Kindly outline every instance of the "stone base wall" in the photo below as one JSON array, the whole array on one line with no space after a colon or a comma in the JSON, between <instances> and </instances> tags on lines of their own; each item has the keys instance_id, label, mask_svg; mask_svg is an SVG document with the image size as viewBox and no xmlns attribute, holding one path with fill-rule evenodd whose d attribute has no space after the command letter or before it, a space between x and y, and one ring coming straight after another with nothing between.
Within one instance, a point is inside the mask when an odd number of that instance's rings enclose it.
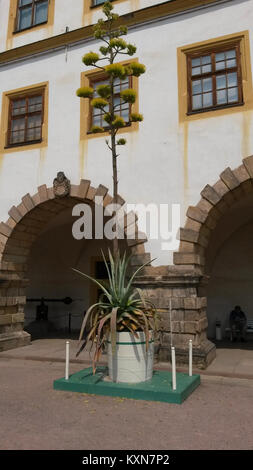
<instances>
[{"instance_id":1,"label":"stone base wall","mask_svg":"<svg viewBox=\"0 0 253 470\"><path fill-rule=\"evenodd\" d=\"M26 301L26 291L27 281L24 276L26 266L20 264L16 265L12 263L6 263L2 262L0 266L1 267L0 276L0 352L29 344L31 339L29 334L23 331L24 321L24 308Z\"/></svg>"},{"instance_id":2,"label":"stone base wall","mask_svg":"<svg viewBox=\"0 0 253 470\"><path fill-rule=\"evenodd\" d=\"M198 270L187 267L179 269L175 266L157 268L151 267L144 268L143 276L138 278L136 285L143 290L146 297L156 306L159 316L159 330L157 335L156 346L159 361L170 361L171 353L171 345L175 346L177 364L187 364L189 356L189 340L192 340L193 348L193 364L202 369L207 367L216 356L216 349L214 344L207 340L206 332L208 327L206 312L206 297L201 295L202 291L201 287L203 283L202 276Z\"/></svg>"}]
</instances>

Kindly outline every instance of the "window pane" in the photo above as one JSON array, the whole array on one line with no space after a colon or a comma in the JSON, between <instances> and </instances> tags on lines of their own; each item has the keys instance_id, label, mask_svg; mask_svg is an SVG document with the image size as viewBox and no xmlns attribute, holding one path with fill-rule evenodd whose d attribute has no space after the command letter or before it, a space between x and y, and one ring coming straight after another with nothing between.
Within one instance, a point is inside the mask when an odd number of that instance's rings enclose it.
<instances>
[{"instance_id":1,"label":"window pane","mask_svg":"<svg viewBox=\"0 0 253 470\"><path fill-rule=\"evenodd\" d=\"M225 69L225 62L223 61L219 62L217 62L216 65L216 70L220 70Z\"/></svg>"},{"instance_id":2,"label":"window pane","mask_svg":"<svg viewBox=\"0 0 253 470\"><path fill-rule=\"evenodd\" d=\"M229 88L228 91L228 102L230 103L239 101L238 100L238 88L236 87L234 88Z\"/></svg>"},{"instance_id":3,"label":"window pane","mask_svg":"<svg viewBox=\"0 0 253 470\"><path fill-rule=\"evenodd\" d=\"M30 4L32 4L32 0L19 0L19 6L24 6Z\"/></svg>"},{"instance_id":4,"label":"window pane","mask_svg":"<svg viewBox=\"0 0 253 470\"><path fill-rule=\"evenodd\" d=\"M47 2L40 3L36 5L35 10L35 15L34 24L39 24L47 21L48 11L48 2L46 1Z\"/></svg>"},{"instance_id":5,"label":"window pane","mask_svg":"<svg viewBox=\"0 0 253 470\"><path fill-rule=\"evenodd\" d=\"M220 52L222 53L217 53L215 54L215 58L216 62L220 61L224 61L225 57L225 56L224 52Z\"/></svg>"},{"instance_id":6,"label":"window pane","mask_svg":"<svg viewBox=\"0 0 253 470\"><path fill-rule=\"evenodd\" d=\"M213 100L212 93L206 93L204 94L203 95L203 107L209 107L213 105Z\"/></svg>"},{"instance_id":7,"label":"window pane","mask_svg":"<svg viewBox=\"0 0 253 470\"><path fill-rule=\"evenodd\" d=\"M193 77L195 75L197 75L201 73L201 68L200 67L196 67L192 69L192 73Z\"/></svg>"},{"instance_id":8,"label":"window pane","mask_svg":"<svg viewBox=\"0 0 253 470\"><path fill-rule=\"evenodd\" d=\"M202 87L201 80L196 80L192 82L192 91L193 95L198 94L202 92Z\"/></svg>"},{"instance_id":9,"label":"window pane","mask_svg":"<svg viewBox=\"0 0 253 470\"><path fill-rule=\"evenodd\" d=\"M211 64L207 65L202 66L202 73L205 74L203 73L207 73L211 72Z\"/></svg>"},{"instance_id":10,"label":"window pane","mask_svg":"<svg viewBox=\"0 0 253 470\"><path fill-rule=\"evenodd\" d=\"M98 115L93 115L93 120L92 124L96 126L100 126L101 124L101 116L100 114Z\"/></svg>"},{"instance_id":11,"label":"window pane","mask_svg":"<svg viewBox=\"0 0 253 470\"><path fill-rule=\"evenodd\" d=\"M128 89L129 87L129 80L125 81L124 80L121 84L121 90Z\"/></svg>"},{"instance_id":12,"label":"window pane","mask_svg":"<svg viewBox=\"0 0 253 470\"><path fill-rule=\"evenodd\" d=\"M219 89L226 88L226 75L218 75L216 78L216 88Z\"/></svg>"},{"instance_id":13,"label":"window pane","mask_svg":"<svg viewBox=\"0 0 253 470\"><path fill-rule=\"evenodd\" d=\"M19 15L19 29L21 30L30 27L32 23L32 9L31 7L27 7L27 8L20 10Z\"/></svg>"},{"instance_id":14,"label":"window pane","mask_svg":"<svg viewBox=\"0 0 253 470\"><path fill-rule=\"evenodd\" d=\"M202 95L197 95L192 97L192 108L194 109L198 109L202 108Z\"/></svg>"},{"instance_id":15,"label":"window pane","mask_svg":"<svg viewBox=\"0 0 253 470\"><path fill-rule=\"evenodd\" d=\"M32 112L39 111L42 109L42 96L37 96L33 97L30 97L28 101L28 112Z\"/></svg>"},{"instance_id":16,"label":"window pane","mask_svg":"<svg viewBox=\"0 0 253 470\"><path fill-rule=\"evenodd\" d=\"M200 58L195 58L197 59L192 59L192 67L195 67L200 65Z\"/></svg>"},{"instance_id":17,"label":"window pane","mask_svg":"<svg viewBox=\"0 0 253 470\"><path fill-rule=\"evenodd\" d=\"M211 91L212 89L212 78L210 77L211 78L203 79L202 83L203 81L203 90L204 92Z\"/></svg>"},{"instance_id":18,"label":"window pane","mask_svg":"<svg viewBox=\"0 0 253 470\"><path fill-rule=\"evenodd\" d=\"M235 50L232 50L228 51L224 54L226 54L226 59L228 59L235 58L236 56L236 52Z\"/></svg>"},{"instance_id":19,"label":"window pane","mask_svg":"<svg viewBox=\"0 0 253 470\"><path fill-rule=\"evenodd\" d=\"M119 110L119 107L118 105L120 104L121 100L119 96L115 96L117 97L114 97L114 104L116 107L117 105Z\"/></svg>"},{"instance_id":20,"label":"window pane","mask_svg":"<svg viewBox=\"0 0 253 470\"><path fill-rule=\"evenodd\" d=\"M26 141L30 141L37 140L41 138L41 129L39 126L38 128L34 127L36 128L31 128L27 130Z\"/></svg>"},{"instance_id":21,"label":"window pane","mask_svg":"<svg viewBox=\"0 0 253 470\"><path fill-rule=\"evenodd\" d=\"M41 126L41 115L36 115L32 116L29 116L27 122L27 126L28 128L32 128Z\"/></svg>"},{"instance_id":22,"label":"window pane","mask_svg":"<svg viewBox=\"0 0 253 470\"><path fill-rule=\"evenodd\" d=\"M10 143L19 143L24 141L25 135L25 120L24 118L22 119L16 119L12 121L11 126L11 130Z\"/></svg>"},{"instance_id":23,"label":"window pane","mask_svg":"<svg viewBox=\"0 0 253 470\"><path fill-rule=\"evenodd\" d=\"M226 90L220 90L222 91L217 91L217 104L226 104L227 102L227 94Z\"/></svg>"},{"instance_id":24,"label":"window pane","mask_svg":"<svg viewBox=\"0 0 253 470\"><path fill-rule=\"evenodd\" d=\"M229 68L236 67L236 59L229 59L231 60L227 60L226 63L226 67Z\"/></svg>"},{"instance_id":25,"label":"window pane","mask_svg":"<svg viewBox=\"0 0 253 470\"><path fill-rule=\"evenodd\" d=\"M106 1L104 0L93 0L93 3L91 4L95 5L93 6L102 4Z\"/></svg>"},{"instance_id":26,"label":"window pane","mask_svg":"<svg viewBox=\"0 0 253 470\"><path fill-rule=\"evenodd\" d=\"M126 107L128 108L122 110L121 112L121 116L125 121L126 122L130 121L129 120L129 107Z\"/></svg>"},{"instance_id":27,"label":"window pane","mask_svg":"<svg viewBox=\"0 0 253 470\"><path fill-rule=\"evenodd\" d=\"M202 66L203 65L212 63L211 62L211 56L209 55L205 56L204 55L201 59Z\"/></svg>"},{"instance_id":28,"label":"window pane","mask_svg":"<svg viewBox=\"0 0 253 470\"><path fill-rule=\"evenodd\" d=\"M228 76L228 87L233 87L237 86L237 73L235 72L233 73L228 73L227 78Z\"/></svg>"},{"instance_id":29,"label":"window pane","mask_svg":"<svg viewBox=\"0 0 253 470\"><path fill-rule=\"evenodd\" d=\"M12 102L12 116L15 116L20 114L24 114L26 111L26 104L25 99L21 99L23 100L16 100Z\"/></svg>"}]
</instances>

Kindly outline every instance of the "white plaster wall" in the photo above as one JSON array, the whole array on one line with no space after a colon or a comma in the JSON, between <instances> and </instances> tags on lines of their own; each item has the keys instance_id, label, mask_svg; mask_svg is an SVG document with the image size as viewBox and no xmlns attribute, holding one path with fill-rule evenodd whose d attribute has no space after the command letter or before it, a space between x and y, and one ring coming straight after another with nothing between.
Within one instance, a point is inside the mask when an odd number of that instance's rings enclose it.
<instances>
[{"instance_id":1,"label":"white plaster wall","mask_svg":"<svg viewBox=\"0 0 253 470\"><path fill-rule=\"evenodd\" d=\"M138 46L137 57L146 65L147 73L139 79L139 107L144 116L144 122L140 124L139 131L125 134L128 141L119 158L119 191L128 203L181 204L181 224L184 222L186 208L197 203L200 192L207 183L212 184L217 180L220 172L229 165L233 168L239 165L243 157L253 153L252 130L252 112L247 113L248 132L245 136L245 114L240 112L222 117L201 119L188 124L187 155L184 151L186 126L178 123L178 106L177 47L249 29L252 55L253 43L253 0L235 1L221 6L210 8L147 26L142 26L129 31L129 40ZM63 170L73 183L78 183L82 177L91 179L93 185L103 184L111 188L111 160L102 137L92 138L81 145L79 140L80 110L79 99L75 97L75 91L80 85L80 73L85 70L80 59L85 52L100 47L94 42L69 48L67 63L64 51L45 55L1 68L1 92L49 80L49 147L43 150L20 151L0 156L0 220L6 219L9 208L20 201L21 197L28 192L34 194L37 186L44 183L51 185L57 171ZM169 264L173 253L161 250L161 240L152 240L147 245L147 249L156 260L154 264ZM15 190L10 192L10 184Z\"/></svg>"},{"instance_id":2,"label":"white plaster wall","mask_svg":"<svg viewBox=\"0 0 253 470\"><path fill-rule=\"evenodd\" d=\"M68 25L69 31L71 31L95 23L97 19L102 17L101 7L89 8L84 8L86 3L90 4L90 0L55 0L54 24L51 26L45 25L45 27L33 28L19 34L14 34L11 39L7 41L7 31L9 12L10 0L0 0L0 52L17 47L64 33ZM124 0L119 2L115 1L114 4L115 12L121 15L150 6L161 3L160 0Z\"/></svg>"}]
</instances>

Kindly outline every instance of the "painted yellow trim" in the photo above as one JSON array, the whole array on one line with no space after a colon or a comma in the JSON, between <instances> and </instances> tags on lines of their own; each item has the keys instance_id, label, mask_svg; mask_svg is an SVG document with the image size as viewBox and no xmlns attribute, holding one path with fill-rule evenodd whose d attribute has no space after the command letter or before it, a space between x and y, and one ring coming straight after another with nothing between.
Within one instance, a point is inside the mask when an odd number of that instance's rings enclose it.
<instances>
[{"instance_id":1,"label":"painted yellow trim","mask_svg":"<svg viewBox=\"0 0 253 470\"><path fill-rule=\"evenodd\" d=\"M36 84L13 90L2 93L2 106L0 128L0 154L7 153L15 153L21 151L26 151L46 147L48 144L48 96L49 82L41 82L43 83ZM15 98L25 93L41 91L44 90L44 116L42 128L42 142L20 146L14 146L10 148L4 148L6 144L7 134L8 128L8 124L9 102L10 98Z\"/></svg>"},{"instance_id":2,"label":"painted yellow trim","mask_svg":"<svg viewBox=\"0 0 253 470\"><path fill-rule=\"evenodd\" d=\"M53 32L51 30L54 23L55 0L50 0L48 7L48 22L40 25L35 25L28 29L20 31L15 32L18 3L18 0L10 0L8 26L7 33L6 50L13 48L13 40L14 36L19 36L34 31L32 30L44 29L48 29L49 35Z\"/></svg>"},{"instance_id":3,"label":"painted yellow trim","mask_svg":"<svg viewBox=\"0 0 253 470\"><path fill-rule=\"evenodd\" d=\"M71 44L75 42L87 39L93 37L93 26L89 25L82 28L58 35L20 47L6 51L0 54L0 63L9 62L32 55L30 54L45 52L57 47L63 47ZM192 9L215 3L218 1L216 0L174 0L134 11L120 17L118 21L118 25L122 25L131 26L138 25L150 20L154 20L166 16L186 11Z\"/></svg>"},{"instance_id":4,"label":"painted yellow trim","mask_svg":"<svg viewBox=\"0 0 253 470\"><path fill-rule=\"evenodd\" d=\"M252 75L250 52L249 31L243 31L241 32L215 38L211 40L204 41L181 47L177 49L178 67L178 91L179 113L179 122L192 121L202 119L215 117L247 111L253 109L253 98ZM195 52L199 52L218 46L226 45L235 41L239 41L240 43L242 76L243 96L244 104L239 106L231 107L187 115L187 96L188 92L187 85L187 54Z\"/></svg>"},{"instance_id":5,"label":"painted yellow trim","mask_svg":"<svg viewBox=\"0 0 253 470\"><path fill-rule=\"evenodd\" d=\"M92 139L109 135L108 131L96 134L89 133L90 110L90 106L89 99L85 98L76 98L80 100L80 140ZM104 73L93 69L81 73L81 87L90 86L90 79L92 79L104 76ZM132 88L136 91L137 95L136 102L132 106L131 113L139 113L138 94L139 88L138 90L139 81L137 77L132 77ZM117 134L127 133L131 132L138 131L139 127L139 122L133 122L130 126L120 129ZM119 62L117 63L125 65L133 62L138 62L138 58L135 58Z\"/></svg>"}]
</instances>

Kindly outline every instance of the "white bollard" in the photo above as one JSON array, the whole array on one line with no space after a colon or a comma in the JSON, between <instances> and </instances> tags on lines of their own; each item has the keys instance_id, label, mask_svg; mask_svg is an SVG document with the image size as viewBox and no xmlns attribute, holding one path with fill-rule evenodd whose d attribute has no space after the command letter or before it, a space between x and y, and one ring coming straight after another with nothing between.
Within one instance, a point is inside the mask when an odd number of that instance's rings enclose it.
<instances>
[{"instance_id":1,"label":"white bollard","mask_svg":"<svg viewBox=\"0 0 253 470\"><path fill-rule=\"evenodd\" d=\"M192 376L192 340L189 340L189 376Z\"/></svg>"},{"instance_id":2,"label":"white bollard","mask_svg":"<svg viewBox=\"0 0 253 470\"><path fill-rule=\"evenodd\" d=\"M69 378L69 341L66 341L66 355L65 372L65 380L68 380Z\"/></svg>"},{"instance_id":3,"label":"white bollard","mask_svg":"<svg viewBox=\"0 0 253 470\"><path fill-rule=\"evenodd\" d=\"M176 390L176 364L175 351L175 347L171 347L171 351L172 365L172 389L175 390Z\"/></svg>"}]
</instances>

